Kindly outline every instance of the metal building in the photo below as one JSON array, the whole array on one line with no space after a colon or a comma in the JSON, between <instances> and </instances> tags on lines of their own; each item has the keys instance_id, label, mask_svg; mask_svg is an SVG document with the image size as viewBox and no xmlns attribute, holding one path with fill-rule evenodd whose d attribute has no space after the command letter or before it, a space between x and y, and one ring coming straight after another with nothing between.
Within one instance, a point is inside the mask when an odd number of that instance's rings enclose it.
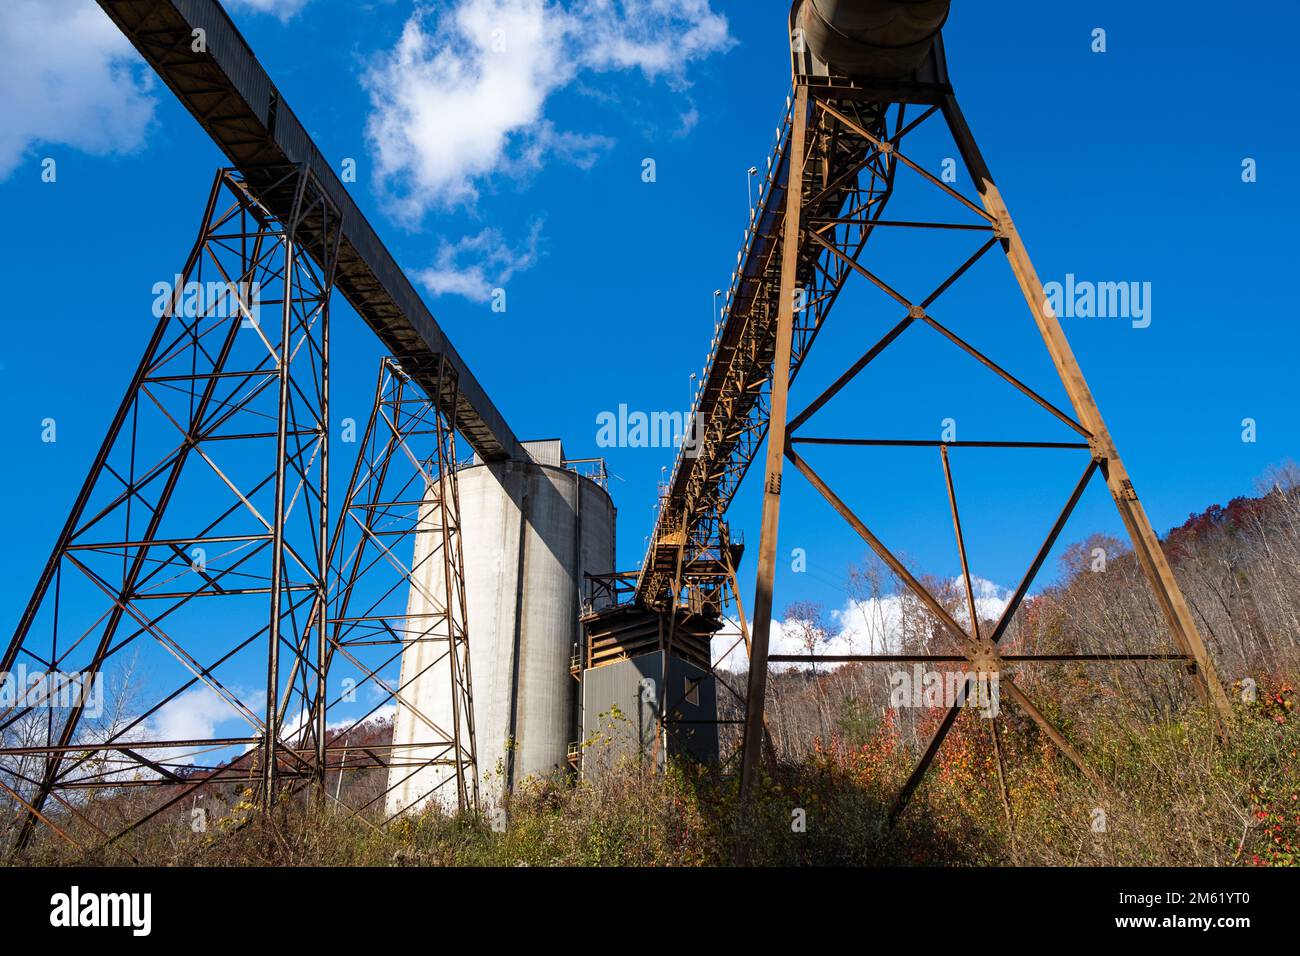
<instances>
[{"instance_id":1,"label":"metal building","mask_svg":"<svg viewBox=\"0 0 1300 956\"><path fill-rule=\"evenodd\" d=\"M570 744L577 740L581 727L579 685L570 668L578 641L585 572L605 572L614 566L616 510L599 474L592 478L578 472L583 463L566 460L559 440L522 442L528 460L483 463L479 460L458 472L461 525L474 693L473 712L481 790L489 802L530 775L544 775L566 766ZM394 745L419 739L422 714L435 722L448 720L451 696L446 669L433 666L444 649L440 644L411 643L403 651L399 701L394 721ZM445 767L429 767L404 780L408 771L390 770L388 814L415 807L434 787ZM438 602L445 588L430 566L429 578L411 592L411 614L419 614L425 590Z\"/></svg>"},{"instance_id":2,"label":"metal building","mask_svg":"<svg viewBox=\"0 0 1300 956\"><path fill-rule=\"evenodd\" d=\"M668 760L684 758L707 764L719 760L718 719L716 681L710 669L680 654L655 651L609 661L584 670L582 682L583 706L583 737L582 770L585 777L596 777L626 761L639 766L661 768Z\"/></svg>"}]
</instances>

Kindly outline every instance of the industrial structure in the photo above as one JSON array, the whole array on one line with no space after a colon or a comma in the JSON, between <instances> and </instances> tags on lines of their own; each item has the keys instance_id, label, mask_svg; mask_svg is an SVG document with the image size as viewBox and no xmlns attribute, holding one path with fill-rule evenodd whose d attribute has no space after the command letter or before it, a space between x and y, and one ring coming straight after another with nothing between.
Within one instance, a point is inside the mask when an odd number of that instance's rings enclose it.
<instances>
[{"instance_id":1,"label":"industrial structure","mask_svg":"<svg viewBox=\"0 0 1300 956\"><path fill-rule=\"evenodd\" d=\"M83 848L116 843L214 782L251 783L264 809L299 791L330 797L327 774L368 774L380 781L359 811L382 806L381 820L432 802L468 812L503 796L527 776L574 768L592 775L621 757L657 766L676 756L719 762L719 696L744 703L741 789L752 787L763 748L767 665L811 659L769 655L778 528L787 460L923 603L954 643L951 656L855 656L838 660L947 660L1001 673L1003 690L1086 775L1088 765L1012 678L1017 659L997 647L1084 489L1099 474L1112 494L1180 653L1107 659L1171 659L1188 667L1201 694L1223 714L1227 700L1160 546L952 90L941 40L950 0L797 0L790 12L792 87L693 408L700 438L678 456L640 569L615 572L615 510L598 463L568 461L559 441L519 442L452 346L216 0L99 0L101 6L232 162L213 183L182 281L219 281L229 292L191 314L179 294L158 325L0 665L97 676L144 645L161 650L171 669L151 671L148 705L118 721L96 721L81 701L55 712L34 701L0 712L0 728L25 740L0 750L0 791L21 820L13 841L21 849L40 827ZM1073 442L896 440L806 434L807 423L900 336L911 333L960 350L1075 433ZM1010 447L1079 453L1081 477L995 628L978 622L949 456L969 447ZM799 444L932 447L944 475L970 615L963 626L800 455ZM932 306L988 253L1004 255L1071 403L1060 409L935 317ZM389 349L344 495L329 489L329 301L337 289ZM902 316L807 407L791 416L787 392L847 283L868 281L895 303ZM970 235L974 249L937 287L919 296L898 290L872 266L872 250L901 229ZM736 583L744 548L728 526L728 509L764 442L762 527L750 619ZM196 693L214 696L247 722L247 733L215 739L171 739L159 732L166 709ZM970 198L908 157L909 135L924 123L945 125L979 195ZM915 222L887 218L891 196L904 189L935 190L952 201L953 221ZM711 647L732 607L750 663L747 688L734 686ZM112 826L90 815L85 793L154 789L161 799L123 804ZM901 813L961 711L948 711L894 807ZM389 712L394 726L388 743L348 749L349 732ZM250 689L229 675L247 659L265 666L266 683Z\"/></svg>"},{"instance_id":2,"label":"industrial structure","mask_svg":"<svg viewBox=\"0 0 1300 956\"><path fill-rule=\"evenodd\" d=\"M1083 774L1096 778L1073 746L1014 681L1015 655L1002 655L997 647L1087 485L1099 472L1110 491L1179 653L1112 656L1106 659L1174 660L1187 666L1202 698L1225 721L1230 707L1194 621L994 180L958 105L947 70L941 31L949 12L950 0L795 0L789 16L793 86L758 206L754 209L694 410L704 432L696 447L679 456L636 588L643 606L665 609L691 602L694 563L726 537L723 515L766 437L763 473L762 533L757 561L741 776L742 794L753 785L764 741L763 717L769 662L809 662L799 655L769 656L778 529L787 459L923 604L952 642L954 655L920 660L962 660L975 670L997 672L1004 692ZM936 344L959 348L1077 434L1075 442L903 440L806 434L809 421L898 338L912 329L937 333ZM995 627L986 633L978 621L949 453L967 447L1078 450L1081 476ZM962 626L798 452L797 445L934 447L945 478L968 605L969 626ZM1071 416L936 319L931 307L989 252L1002 252L1072 405ZM848 281L868 281L895 303L902 317L805 408L790 415L788 389ZM906 295L870 267L874 248L898 230L950 230L977 238L971 255L925 296ZM908 157L907 136L927 122L944 123L979 197L967 197ZM954 218L945 222L896 221L885 214L892 196L903 189L936 190L950 199ZM893 815L901 814L963 708L959 703L948 710L897 799ZM849 655L835 660L911 662L911 656ZM1098 659L1073 654L1051 660Z\"/></svg>"},{"instance_id":3,"label":"industrial structure","mask_svg":"<svg viewBox=\"0 0 1300 956\"><path fill-rule=\"evenodd\" d=\"M330 584L326 597L326 640L322 649L323 700L315 713L326 728L316 733L346 742L378 712L393 708L391 739L382 744L368 743L360 754L325 762L322 773L334 766L340 786L345 774L369 769L382 775L383 788L357 809L381 803L391 812L435 800L449 809L470 810L480 807L464 537L454 424L392 358L383 359L375 398L329 550ZM438 396L456 390L445 362L438 372ZM366 692L372 706L356 714L357 691ZM393 808L394 794L401 794L406 804Z\"/></svg>"},{"instance_id":4,"label":"industrial structure","mask_svg":"<svg viewBox=\"0 0 1300 956\"><path fill-rule=\"evenodd\" d=\"M475 462L456 471L464 554L464 592L467 598L471 657L476 662L474 722L478 766L494 804L521 779L565 768L581 722L579 686L570 674L588 570L614 567L616 512L600 472L590 478L577 470L582 463L566 461L560 441L523 442L526 459L499 462ZM436 667L444 648L435 643L408 643L403 655L393 745L404 749L420 737L420 714L428 714L445 724L451 701L449 671ZM447 771L430 764L409 779L398 766L390 771L389 815L419 806ZM426 583L409 591L413 615L443 604L444 579L437 564L429 563Z\"/></svg>"}]
</instances>

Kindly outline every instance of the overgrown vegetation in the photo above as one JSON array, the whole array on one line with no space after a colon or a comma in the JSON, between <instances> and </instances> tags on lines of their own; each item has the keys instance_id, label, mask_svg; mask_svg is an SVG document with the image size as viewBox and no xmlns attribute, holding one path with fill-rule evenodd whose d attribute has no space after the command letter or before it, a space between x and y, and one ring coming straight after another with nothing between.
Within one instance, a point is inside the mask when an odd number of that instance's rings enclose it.
<instances>
[{"instance_id":1,"label":"overgrown vegetation","mask_svg":"<svg viewBox=\"0 0 1300 956\"><path fill-rule=\"evenodd\" d=\"M1009 812L1000 797L997 765L987 728L970 719L953 732L912 804L893 829L886 825L891 803L915 760L888 713L860 743L839 737L819 744L803 760L766 769L753 800L738 802L734 777L682 766L657 777L626 766L597 783L570 784L566 779L532 780L507 804L508 825L492 827L493 814L450 818L434 813L397 820L383 828L338 810L290 800L267 822L238 800L202 834L192 833L183 818L126 842L137 862L158 865L339 865L642 866L855 864L952 865L1295 865L1300 838L1300 733L1291 690L1277 684L1251 704L1239 704L1230 742L1216 741L1212 723L1196 710L1179 720L1140 728L1112 720L1091 728L1083 745L1106 785L1100 793L1030 730L1003 735ZM81 855L48 838L29 862L71 862ZM124 862L111 849L91 862Z\"/></svg>"},{"instance_id":2,"label":"overgrown vegetation","mask_svg":"<svg viewBox=\"0 0 1300 956\"><path fill-rule=\"evenodd\" d=\"M91 859L169 865L724 865L728 864L1085 865L1295 865L1300 844L1300 724L1294 689L1300 661L1300 492L1291 470L1273 475L1264 495L1209 510L1172 532L1166 545L1233 700L1233 717L1225 740L1192 695L1190 682L1169 662L1018 665L1015 681L1080 750L1102 781L1098 788L1065 760L1036 724L1004 697L997 748L991 722L963 712L897 826L888 823L893 802L941 718L938 709L890 707L887 668L852 666L785 671L772 676L768 714L775 752L750 800L739 802L734 773L680 765L659 776L625 765L597 781L531 780L498 812L451 818L432 813L375 827L372 811L355 816L305 799L285 801L270 821L253 814L239 790L211 794L210 823L196 834L188 805ZM1165 629L1132 558L1112 540L1092 538L1069 551L1060 584L1034 597L1017 617L1004 643L1020 653L1125 653L1160 650ZM881 650L887 629L896 645L915 653L951 651L931 617L872 564L853 571L866 641ZM819 608L800 604L785 615L814 651L831 636ZM84 860L83 853L45 832L25 861L51 863ZM342 790L342 803L360 807L382 788L381 781L364 777ZM948 582L929 582L959 616L964 597ZM123 795L104 807L105 817L127 812ZM885 599L896 602L900 619L885 619Z\"/></svg>"}]
</instances>

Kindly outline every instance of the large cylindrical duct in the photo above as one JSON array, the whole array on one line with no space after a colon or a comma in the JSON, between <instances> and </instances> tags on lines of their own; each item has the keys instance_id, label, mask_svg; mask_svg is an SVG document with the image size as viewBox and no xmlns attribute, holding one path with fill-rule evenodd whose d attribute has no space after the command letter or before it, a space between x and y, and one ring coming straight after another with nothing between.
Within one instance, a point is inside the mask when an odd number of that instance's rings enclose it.
<instances>
[{"instance_id":1,"label":"large cylindrical duct","mask_svg":"<svg viewBox=\"0 0 1300 956\"><path fill-rule=\"evenodd\" d=\"M459 496L479 780L484 799L489 802L530 775L543 775L567 765L568 747L580 735L579 683L570 672L575 643L580 640L580 616L584 572L605 573L614 570L616 509L603 486L564 467L558 442L529 442L524 444L534 460L475 465L458 471ZM394 745L420 741L426 714L441 726L450 726L450 668L430 665L446 648L440 643L410 643L402 653L402 689L394 721ZM389 814L419 806L449 769L433 766L416 772L396 767L390 773ZM438 602L444 593L441 563L429 562L423 584ZM455 808L455 785L439 787L435 799L445 807ZM422 589L412 589L410 611L419 614Z\"/></svg>"},{"instance_id":2,"label":"large cylindrical duct","mask_svg":"<svg viewBox=\"0 0 1300 956\"><path fill-rule=\"evenodd\" d=\"M951 0L797 0L793 24L800 30L810 52L834 71L849 76L896 80L906 78L923 63L948 16Z\"/></svg>"}]
</instances>

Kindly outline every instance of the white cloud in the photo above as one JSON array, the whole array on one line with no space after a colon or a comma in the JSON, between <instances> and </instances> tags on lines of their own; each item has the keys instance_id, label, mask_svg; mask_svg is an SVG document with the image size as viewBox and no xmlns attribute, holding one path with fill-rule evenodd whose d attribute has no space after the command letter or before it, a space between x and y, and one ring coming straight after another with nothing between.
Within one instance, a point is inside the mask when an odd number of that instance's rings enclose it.
<instances>
[{"instance_id":1,"label":"white cloud","mask_svg":"<svg viewBox=\"0 0 1300 956\"><path fill-rule=\"evenodd\" d=\"M594 69L639 69L649 78L666 75L672 83L680 84L684 63L728 48L732 42L725 17L712 11L709 0L584 0L571 5L575 32L581 35L588 45L584 59Z\"/></svg>"},{"instance_id":2,"label":"white cloud","mask_svg":"<svg viewBox=\"0 0 1300 956\"><path fill-rule=\"evenodd\" d=\"M585 170L593 167L602 154L614 145L614 139L596 134L557 131L550 120L543 120L520 145L517 156L503 158L500 168L505 172L520 175L540 167L548 157Z\"/></svg>"},{"instance_id":3,"label":"white cloud","mask_svg":"<svg viewBox=\"0 0 1300 956\"><path fill-rule=\"evenodd\" d=\"M226 0L226 5L234 11L244 10L250 12L268 14L275 16L282 22L286 22L298 13L311 0Z\"/></svg>"},{"instance_id":4,"label":"white cloud","mask_svg":"<svg viewBox=\"0 0 1300 956\"><path fill-rule=\"evenodd\" d=\"M150 719L150 738L164 740L200 740L214 737L218 724L233 719L247 720L234 706L208 685L200 684L165 705Z\"/></svg>"},{"instance_id":5,"label":"white cloud","mask_svg":"<svg viewBox=\"0 0 1300 956\"><path fill-rule=\"evenodd\" d=\"M726 18L711 11L710 0L458 0L436 16L428 6L419 7L406 24L396 47L380 57L364 79L373 105L366 132L376 159L376 177L397 216L414 223L431 208L473 204L483 178L501 169L516 172L540 166L549 153L570 161L574 151L590 160L611 143L603 137L557 131L545 115L548 98L583 73L635 69L652 81L661 77L677 89L685 85L684 69L692 61L731 46Z\"/></svg>"},{"instance_id":6,"label":"white cloud","mask_svg":"<svg viewBox=\"0 0 1300 956\"><path fill-rule=\"evenodd\" d=\"M534 221L522 248L511 249L497 229L489 228L453 243L443 241L431 267L410 270L413 278L435 295L456 294L480 303L491 299L494 288L502 287L516 273L534 266L539 254L538 249L541 236L541 221Z\"/></svg>"},{"instance_id":7,"label":"white cloud","mask_svg":"<svg viewBox=\"0 0 1300 956\"><path fill-rule=\"evenodd\" d=\"M863 600L849 599L840 608L829 611L826 622L830 638L813 652L825 656L898 653L901 645L903 612L902 600L898 594ZM971 583L980 620L998 620L1010 600L1011 592L986 579L975 577ZM769 641L769 653L775 655L809 654L797 626L789 621L774 621ZM739 631L729 627L714 637L713 650L715 663L732 643ZM743 645L722 664L728 670L744 670L745 662ZM963 604L954 615L959 624L967 625L969 616L964 607L964 586L958 578L952 584L962 594Z\"/></svg>"},{"instance_id":8,"label":"white cloud","mask_svg":"<svg viewBox=\"0 0 1300 956\"><path fill-rule=\"evenodd\" d=\"M208 740L218 737L218 726L231 721L238 722L239 730L229 736L251 736L253 731L247 717L209 685L201 683L163 706L148 720L147 729L141 736L149 740ZM210 747L199 746L152 750L148 754L149 758L161 764L181 765L225 759L223 755L214 753ZM262 692L249 693L232 691L235 697L255 714L261 713L265 696Z\"/></svg>"},{"instance_id":9,"label":"white cloud","mask_svg":"<svg viewBox=\"0 0 1300 956\"><path fill-rule=\"evenodd\" d=\"M673 135L679 138L683 138L687 136L692 132L699 122L700 115L697 109L693 107L680 114L680 125Z\"/></svg>"},{"instance_id":10,"label":"white cloud","mask_svg":"<svg viewBox=\"0 0 1300 956\"><path fill-rule=\"evenodd\" d=\"M154 113L153 77L129 43L96 4L85 0L5 0L0 6L0 90L4 90L4 119L0 126L0 180L7 178L36 144L68 145L95 155L130 152L141 146Z\"/></svg>"},{"instance_id":11,"label":"white cloud","mask_svg":"<svg viewBox=\"0 0 1300 956\"><path fill-rule=\"evenodd\" d=\"M746 658L744 644L742 640L738 622L731 618L724 618L725 624L714 636L711 645L711 655L713 664L721 670L737 672L746 670Z\"/></svg>"},{"instance_id":12,"label":"white cloud","mask_svg":"<svg viewBox=\"0 0 1300 956\"><path fill-rule=\"evenodd\" d=\"M155 77L123 35L93 0L3 0L0 4L0 90L4 90L4 121L0 125L0 181L7 179L35 146L70 146L93 155L128 153L142 147L156 108ZM287 22L311 0L226 0L231 9L272 15Z\"/></svg>"}]
</instances>

